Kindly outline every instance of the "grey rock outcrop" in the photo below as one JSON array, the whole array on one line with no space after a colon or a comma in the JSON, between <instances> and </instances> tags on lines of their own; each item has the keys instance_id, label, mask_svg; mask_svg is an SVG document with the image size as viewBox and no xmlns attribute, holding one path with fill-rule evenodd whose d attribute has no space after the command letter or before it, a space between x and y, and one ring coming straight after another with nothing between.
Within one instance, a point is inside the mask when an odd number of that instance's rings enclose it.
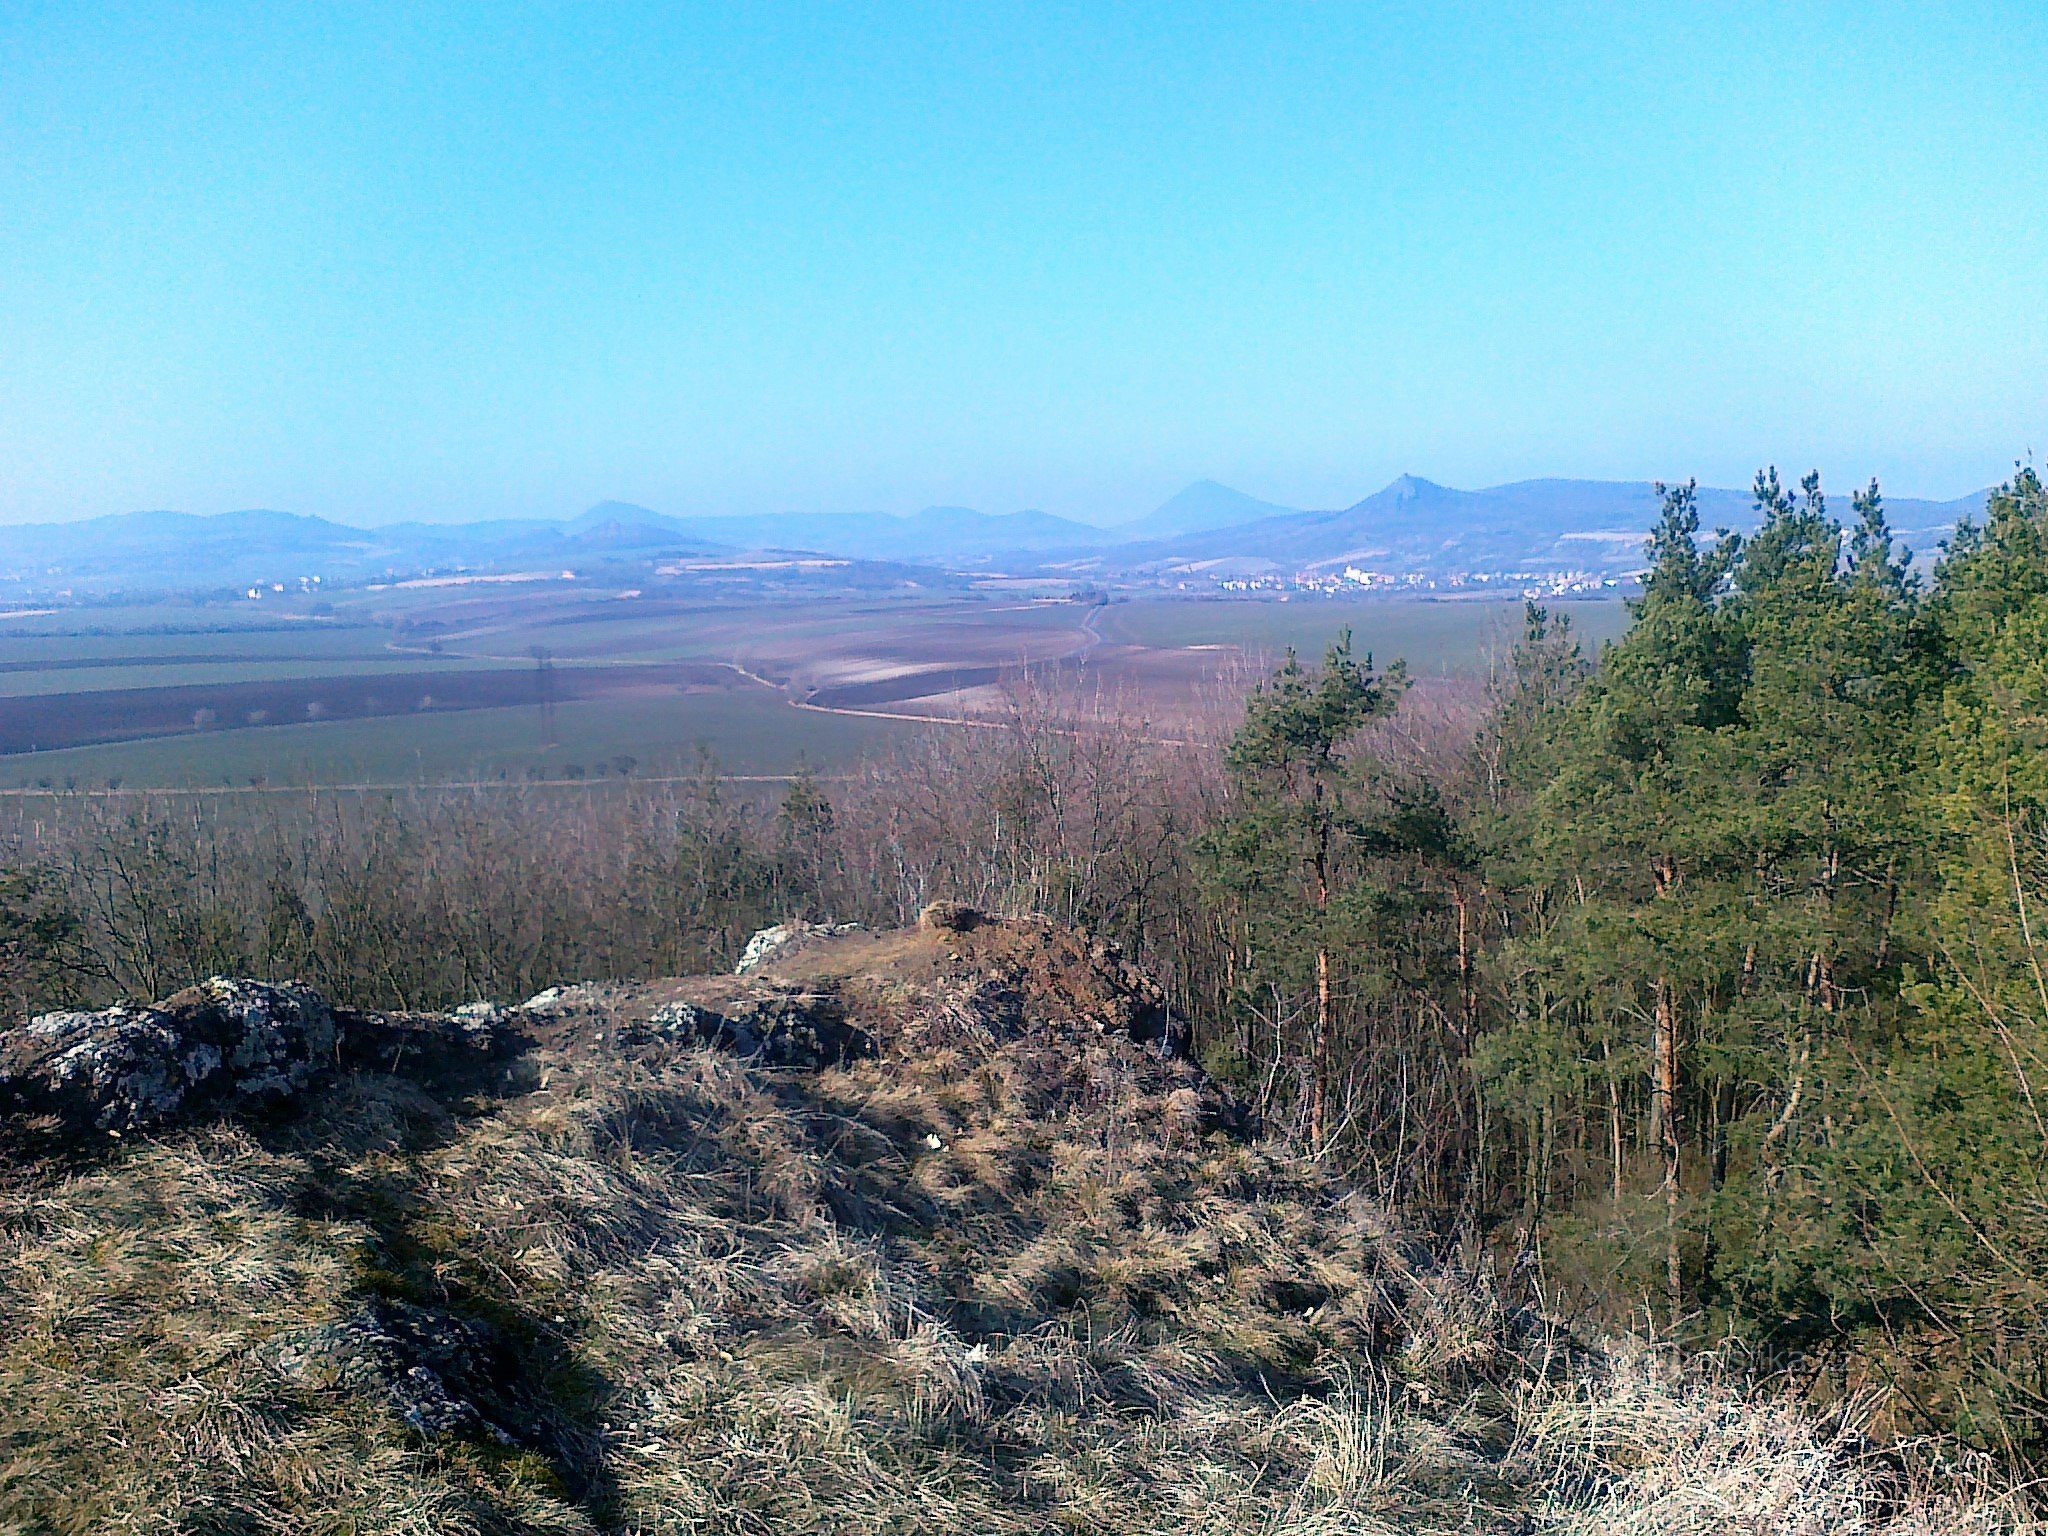
<instances>
[{"instance_id":1,"label":"grey rock outcrop","mask_svg":"<svg viewBox=\"0 0 2048 1536\"><path fill-rule=\"evenodd\" d=\"M759 930L750 937L734 970L735 975L747 975L773 959L808 941L835 938L864 931L858 923L816 924L798 920L792 920Z\"/></svg>"},{"instance_id":2,"label":"grey rock outcrop","mask_svg":"<svg viewBox=\"0 0 2048 1536\"><path fill-rule=\"evenodd\" d=\"M792 988L767 987L736 995L715 1005L678 1000L659 1008L638 1028L641 1036L664 1036L720 1048L774 1067L817 1068L875 1054L873 1038L849 1021L843 1000L835 995Z\"/></svg>"},{"instance_id":3,"label":"grey rock outcrop","mask_svg":"<svg viewBox=\"0 0 2048 1536\"><path fill-rule=\"evenodd\" d=\"M303 986L214 977L150 1007L122 1003L106 1010L47 1013L0 1037L0 1106L53 1117L69 1129L120 1133L227 1102L258 1104L291 1095L334 1059L338 1038L335 1018L323 999Z\"/></svg>"},{"instance_id":4,"label":"grey rock outcrop","mask_svg":"<svg viewBox=\"0 0 2048 1536\"><path fill-rule=\"evenodd\" d=\"M518 1443L480 1409L472 1397L499 1372L503 1346L485 1323L402 1302L379 1300L351 1316L278 1336L266 1346L272 1364L289 1380L321 1391L380 1389L401 1419L421 1438L432 1441L483 1433L503 1447Z\"/></svg>"},{"instance_id":5,"label":"grey rock outcrop","mask_svg":"<svg viewBox=\"0 0 2048 1536\"><path fill-rule=\"evenodd\" d=\"M199 1115L270 1107L295 1098L336 1068L363 1067L435 1074L472 1067L501 1055L519 1037L502 1009L462 1009L453 1014L372 1013L336 1010L304 984L213 977L150 1006L123 1002L104 1009L46 1013L0 1034L0 1114L69 1135L117 1135Z\"/></svg>"},{"instance_id":6,"label":"grey rock outcrop","mask_svg":"<svg viewBox=\"0 0 2048 1536\"><path fill-rule=\"evenodd\" d=\"M104 1138L219 1114L275 1113L302 1106L330 1074L357 1071L403 1077L443 1097L501 1092L525 1073L544 1081L562 1062L625 1051L658 1057L674 1049L710 1047L774 1070L815 1071L885 1054L958 1051L977 1056L1012 1046L1070 1062L1111 1050L1135 1068L1139 1054L1198 1082L1187 1061L1187 1029L1158 985L1113 944L1038 918L1004 919L943 902L928 908L916 928L873 933L848 925L785 924L758 934L739 975L586 982L554 987L509 1007L481 1001L440 1013L362 1011L332 1007L303 984L212 978L160 1002L45 1014L0 1033L0 1140ZM1201 1086L1204 1124L1228 1118L1222 1099Z\"/></svg>"}]
</instances>

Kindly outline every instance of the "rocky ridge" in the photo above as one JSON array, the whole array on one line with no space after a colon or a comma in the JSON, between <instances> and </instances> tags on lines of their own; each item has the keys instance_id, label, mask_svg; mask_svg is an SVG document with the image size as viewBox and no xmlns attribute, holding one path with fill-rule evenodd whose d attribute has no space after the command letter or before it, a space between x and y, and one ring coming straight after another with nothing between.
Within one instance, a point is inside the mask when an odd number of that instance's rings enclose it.
<instances>
[{"instance_id":1,"label":"rocky ridge","mask_svg":"<svg viewBox=\"0 0 2048 1536\"><path fill-rule=\"evenodd\" d=\"M212 979L157 1003L44 1016L0 1035L0 1531L706 1533L1221 1536L1226 1533L1847 1531L1994 1536L2017 1527L1991 1502L1928 1502L1790 1406L1751 1404L1656 1360L1595 1353L1409 1242L1375 1204L1254 1129L1193 1061L1165 994L1112 946L1046 922L934 906L915 929L881 932L790 925L750 946L742 974L556 986L523 1001L416 1014L354 1012L298 984Z\"/></svg>"},{"instance_id":2,"label":"rocky ridge","mask_svg":"<svg viewBox=\"0 0 2048 1536\"><path fill-rule=\"evenodd\" d=\"M554 987L517 1004L473 1003L446 1013L395 1013L336 1008L304 983L213 977L159 1002L44 1014L0 1035L0 1112L21 1132L118 1136L208 1114L277 1111L338 1073L381 1067L432 1081L546 1046L577 1051L699 1044L773 1068L813 1069L877 1055L882 1037L975 1039L992 1048L1030 1030L1076 1030L1145 1047L1162 1063L1185 1055L1186 1033L1154 982L1113 948L1035 919L994 921L958 904L939 903L910 934L874 934L855 925L782 924L754 935L731 977L683 978L644 984L584 983ZM1202 1082L1215 1112L1224 1102L1192 1068L1182 1067L1190 1085Z\"/></svg>"}]
</instances>

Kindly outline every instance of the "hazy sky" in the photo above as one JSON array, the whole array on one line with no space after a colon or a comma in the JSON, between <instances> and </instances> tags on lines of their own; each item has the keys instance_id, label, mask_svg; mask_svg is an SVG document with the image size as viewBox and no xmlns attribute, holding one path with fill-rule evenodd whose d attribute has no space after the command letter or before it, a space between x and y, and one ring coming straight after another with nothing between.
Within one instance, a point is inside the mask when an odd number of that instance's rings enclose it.
<instances>
[{"instance_id":1,"label":"hazy sky","mask_svg":"<svg viewBox=\"0 0 2048 1536\"><path fill-rule=\"evenodd\" d=\"M1884 479L1897 494L1955 495L1999 478L2048 435L2048 5L1153 5L105 4L9 0L0 7L0 522L136 509L278 507L355 520L571 514L606 496L687 512L1033 506L1103 521L1139 513L1199 475L1294 505L1346 504L1405 470L1463 486L1548 474L1744 481L1758 461Z\"/></svg>"}]
</instances>

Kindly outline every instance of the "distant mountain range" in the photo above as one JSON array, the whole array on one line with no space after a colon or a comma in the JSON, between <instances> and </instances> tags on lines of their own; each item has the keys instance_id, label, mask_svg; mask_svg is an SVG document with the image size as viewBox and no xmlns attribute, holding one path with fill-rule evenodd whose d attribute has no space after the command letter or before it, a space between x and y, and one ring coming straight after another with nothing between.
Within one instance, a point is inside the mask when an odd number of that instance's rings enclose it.
<instances>
[{"instance_id":1,"label":"distant mountain range","mask_svg":"<svg viewBox=\"0 0 2048 1536\"><path fill-rule=\"evenodd\" d=\"M1147 515L1113 529L1119 540L1168 538L1251 524L1270 518L1298 515L1301 510L1266 502L1206 478L1192 484Z\"/></svg>"},{"instance_id":2,"label":"distant mountain range","mask_svg":"<svg viewBox=\"0 0 2048 1536\"><path fill-rule=\"evenodd\" d=\"M1652 483L1548 479L1524 481L1471 492L1405 474L1382 490L1340 511L1283 512L1252 522L1161 540L1144 553L1155 566L1258 560L1277 570L1337 570L1349 566L1375 570L1444 572L1582 571L1620 574L1641 566L1643 540L1660 513L1661 501ZM1928 552L1962 518L1982 512L1986 493L1982 492L1942 504L1906 498L1886 502L1893 529L1917 551ZM1753 500L1747 491L1700 488L1699 505L1704 528L1752 529L1758 521Z\"/></svg>"},{"instance_id":3,"label":"distant mountain range","mask_svg":"<svg viewBox=\"0 0 2048 1536\"><path fill-rule=\"evenodd\" d=\"M166 511L121 514L74 523L0 527L0 586L14 595L228 589L315 576L330 584L447 571L626 565L679 556L712 559L763 550L801 551L845 559L974 571L1034 571L1143 580L1207 575L1343 571L1520 573L1577 571L1618 576L1640 568L1643 539L1659 511L1650 483L1538 479L1469 492L1408 475L1341 511L1312 511L1281 507L1211 481L1198 481L1140 519L1109 530L1033 510L994 515L964 508L931 508L909 517L870 513L676 517L626 502L603 502L569 521L509 520L455 524L408 523L365 529L277 510L203 516ZM1960 519L1981 513L1985 492L1944 503L1902 498L1888 502L1893 527L1916 552L1929 553ZM1702 488L1702 523L1747 529L1757 520L1748 492Z\"/></svg>"},{"instance_id":4,"label":"distant mountain range","mask_svg":"<svg viewBox=\"0 0 2048 1536\"><path fill-rule=\"evenodd\" d=\"M993 515L959 507L932 507L907 517L868 513L671 517L626 503L605 501L563 527L569 537L588 537L605 528L697 540L734 550L797 549L853 558L912 562L986 562L995 556L1090 547L1113 540L1112 532L1035 510Z\"/></svg>"}]
</instances>

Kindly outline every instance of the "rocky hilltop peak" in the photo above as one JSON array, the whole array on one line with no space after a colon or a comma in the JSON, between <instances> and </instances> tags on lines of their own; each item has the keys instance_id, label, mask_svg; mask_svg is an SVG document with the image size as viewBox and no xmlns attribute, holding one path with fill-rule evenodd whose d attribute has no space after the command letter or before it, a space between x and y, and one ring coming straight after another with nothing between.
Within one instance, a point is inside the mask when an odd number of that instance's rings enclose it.
<instances>
[{"instance_id":1,"label":"rocky hilltop peak","mask_svg":"<svg viewBox=\"0 0 2048 1536\"><path fill-rule=\"evenodd\" d=\"M1127 1072L1142 1058L1200 1096L1210 1115L1225 1114L1225 1098L1185 1061L1186 1032L1155 983L1110 945L1037 919L995 920L955 903L937 903L909 930L873 934L854 925L783 924L755 935L733 976L553 987L516 1005L473 1004L446 1014L369 1012L335 1008L306 985L214 977L156 1004L45 1014L0 1037L0 1106L18 1136L115 1136L231 1111L292 1114L349 1071L380 1066L426 1084L469 1082L495 1062L508 1083L519 1078L515 1062L544 1054L573 1061L705 1045L766 1068L817 1069L880 1056L1027 1045L1109 1047Z\"/></svg>"},{"instance_id":2,"label":"rocky hilltop peak","mask_svg":"<svg viewBox=\"0 0 2048 1536\"><path fill-rule=\"evenodd\" d=\"M1188 1057L1186 1031L1157 984L1110 945L1052 924L940 904L903 931L785 924L757 936L738 975L557 986L522 1001L419 1014L356 1012L301 985L213 979L155 1004L41 1016L0 1039L0 1530L632 1532L1214 1532L1707 1530L1881 1529L1882 1478L1790 1409L1744 1407L1714 1386L1587 1350L1402 1237L1373 1202L1257 1131Z\"/></svg>"}]
</instances>

